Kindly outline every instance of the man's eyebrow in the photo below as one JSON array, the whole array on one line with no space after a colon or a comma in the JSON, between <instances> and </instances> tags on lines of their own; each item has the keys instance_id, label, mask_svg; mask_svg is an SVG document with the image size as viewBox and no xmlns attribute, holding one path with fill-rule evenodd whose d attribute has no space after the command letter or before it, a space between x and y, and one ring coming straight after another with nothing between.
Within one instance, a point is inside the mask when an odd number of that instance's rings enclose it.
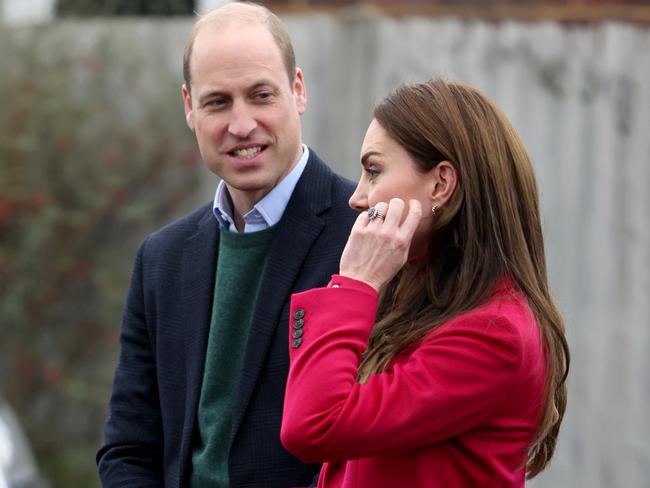
<instances>
[{"instance_id":1,"label":"man's eyebrow","mask_svg":"<svg viewBox=\"0 0 650 488\"><path fill-rule=\"evenodd\" d=\"M277 91L277 84L271 80L267 79L261 79L248 86L250 87L245 88L246 92L250 92L263 87L270 87L273 91ZM215 89L207 92L199 96L199 102L201 103L208 99L215 97L231 98L230 92L223 90Z\"/></svg>"},{"instance_id":2,"label":"man's eyebrow","mask_svg":"<svg viewBox=\"0 0 650 488\"><path fill-rule=\"evenodd\" d=\"M208 99L216 97L228 98L229 96L226 92L218 90L211 90L199 96L199 103L201 103Z\"/></svg>"},{"instance_id":3,"label":"man's eyebrow","mask_svg":"<svg viewBox=\"0 0 650 488\"><path fill-rule=\"evenodd\" d=\"M268 87L266 86L273 88L274 90L277 89L277 84L270 80L265 79L261 79L252 84L248 90L249 91L251 91L261 87Z\"/></svg>"},{"instance_id":4,"label":"man's eyebrow","mask_svg":"<svg viewBox=\"0 0 650 488\"><path fill-rule=\"evenodd\" d=\"M368 159L373 156L380 156L381 154L380 152L376 151L369 151L365 153L364 153L361 158L361 165L365 167L369 164Z\"/></svg>"}]
</instances>

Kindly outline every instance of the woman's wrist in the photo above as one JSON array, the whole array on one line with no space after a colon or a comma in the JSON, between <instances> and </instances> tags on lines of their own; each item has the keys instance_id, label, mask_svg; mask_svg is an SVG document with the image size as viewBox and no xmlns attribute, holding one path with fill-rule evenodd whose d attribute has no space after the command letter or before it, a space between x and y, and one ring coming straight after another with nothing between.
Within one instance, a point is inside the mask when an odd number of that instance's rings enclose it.
<instances>
[{"instance_id":1,"label":"woman's wrist","mask_svg":"<svg viewBox=\"0 0 650 488\"><path fill-rule=\"evenodd\" d=\"M375 294L378 294L379 287L362 277L356 276L350 273L341 272L338 274L334 274L329 282L328 287L338 288L339 287L351 288L366 292L371 292Z\"/></svg>"}]
</instances>

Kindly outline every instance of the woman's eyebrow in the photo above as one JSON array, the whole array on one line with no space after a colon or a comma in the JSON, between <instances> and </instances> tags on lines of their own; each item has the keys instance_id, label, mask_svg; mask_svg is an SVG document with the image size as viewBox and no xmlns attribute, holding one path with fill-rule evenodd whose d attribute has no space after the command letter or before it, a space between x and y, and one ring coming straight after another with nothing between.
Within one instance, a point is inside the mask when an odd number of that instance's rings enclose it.
<instances>
[{"instance_id":1,"label":"woman's eyebrow","mask_svg":"<svg viewBox=\"0 0 650 488\"><path fill-rule=\"evenodd\" d=\"M371 150L363 154L361 158L361 165L365 167L369 164L368 159L373 156L380 156L381 154L380 152Z\"/></svg>"}]
</instances>

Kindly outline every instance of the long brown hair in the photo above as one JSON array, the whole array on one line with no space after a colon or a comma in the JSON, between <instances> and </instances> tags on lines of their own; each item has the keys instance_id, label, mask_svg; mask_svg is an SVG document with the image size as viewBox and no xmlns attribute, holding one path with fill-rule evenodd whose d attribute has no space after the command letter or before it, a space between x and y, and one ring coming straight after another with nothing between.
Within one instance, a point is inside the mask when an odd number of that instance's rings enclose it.
<instances>
[{"instance_id":1,"label":"long brown hair","mask_svg":"<svg viewBox=\"0 0 650 488\"><path fill-rule=\"evenodd\" d=\"M548 361L546 396L537 436L529 447L526 467L528 479L534 477L545 467L553 455L567 400L566 380L570 358L562 317L549 291L536 181L532 164L524 145L505 116L489 98L473 87L457 82L434 79L424 83L401 86L375 107L374 117L390 136L406 149L415 160L419 171L426 173L444 159L456 168L459 181L452 197L436 214L428 256L419 266L406 266L382 291L376 323L359 370L359 380L365 382L371 374L383 371L393 357L443 323L480 305L501 277L509 276L526 298L538 322Z\"/></svg>"}]
</instances>

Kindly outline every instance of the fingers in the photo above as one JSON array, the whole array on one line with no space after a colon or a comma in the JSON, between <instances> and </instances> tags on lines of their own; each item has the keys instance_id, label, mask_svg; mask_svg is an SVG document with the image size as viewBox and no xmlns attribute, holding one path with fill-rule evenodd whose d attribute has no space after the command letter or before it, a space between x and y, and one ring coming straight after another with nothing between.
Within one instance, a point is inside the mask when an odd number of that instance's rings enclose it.
<instances>
[{"instance_id":1,"label":"fingers","mask_svg":"<svg viewBox=\"0 0 650 488\"><path fill-rule=\"evenodd\" d=\"M368 213L364 211L360 213L359 213L354 224L351 230L360 229L368 225L369 221L367 214Z\"/></svg>"},{"instance_id":2,"label":"fingers","mask_svg":"<svg viewBox=\"0 0 650 488\"><path fill-rule=\"evenodd\" d=\"M383 223L385 217L377 217L370 219L367 211L363 211L358 215L356 220L351 230L356 230L358 231L366 227L374 221L379 224L379 223ZM384 202L379 202L373 207L377 210L383 215L385 216L388 209L388 204Z\"/></svg>"},{"instance_id":3,"label":"fingers","mask_svg":"<svg viewBox=\"0 0 650 488\"><path fill-rule=\"evenodd\" d=\"M390 226L399 227L402 220L402 216L404 208L404 201L398 198L394 198L390 200L390 201L385 212L386 216L384 225Z\"/></svg>"},{"instance_id":4,"label":"fingers","mask_svg":"<svg viewBox=\"0 0 650 488\"><path fill-rule=\"evenodd\" d=\"M367 216L367 212L363 212L366 214L366 222L369 223L374 222L377 224L381 224L384 222L389 205L384 202L379 202L373 207L378 213L378 215L371 219Z\"/></svg>"},{"instance_id":5,"label":"fingers","mask_svg":"<svg viewBox=\"0 0 650 488\"><path fill-rule=\"evenodd\" d=\"M368 217L367 212L363 212L358 218L354 226L365 226L373 222L384 227L402 229L405 233L409 240L417 228L422 217L422 212L421 203L417 200L413 199L409 200L409 204L408 211L405 218L403 218L405 207L404 201L398 198L392 198L389 203L383 202L378 203L373 207L386 217L376 217L372 220Z\"/></svg>"},{"instance_id":6,"label":"fingers","mask_svg":"<svg viewBox=\"0 0 650 488\"><path fill-rule=\"evenodd\" d=\"M403 200L395 198L388 203L384 202L377 203L374 208L385 215L385 221L380 217L376 217L370 220L366 211L360 214L355 223L340 260L340 274L355 278L370 284L378 290L388 282L403 265L407 261L413 236L420 223L422 211L421 203L416 200L409 200L408 207Z\"/></svg>"},{"instance_id":7,"label":"fingers","mask_svg":"<svg viewBox=\"0 0 650 488\"><path fill-rule=\"evenodd\" d=\"M408 213L401 227L409 241L411 240L420 222L422 215L422 208L421 204L418 200L412 199L409 202L409 208Z\"/></svg>"},{"instance_id":8,"label":"fingers","mask_svg":"<svg viewBox=\"0 0 650 488\"><path fill-rule=\"evenodd\" d=\"M398 198L393 198L390 202L386 217L385 225L394 226L397 230L407 242L411 241L415 232L419 225L422 215L422 209L421 204L418 200L414 199L409 200L408 210L404 219L402 220L405 208L405 202Z\"/></svg>"}]
</instances>

